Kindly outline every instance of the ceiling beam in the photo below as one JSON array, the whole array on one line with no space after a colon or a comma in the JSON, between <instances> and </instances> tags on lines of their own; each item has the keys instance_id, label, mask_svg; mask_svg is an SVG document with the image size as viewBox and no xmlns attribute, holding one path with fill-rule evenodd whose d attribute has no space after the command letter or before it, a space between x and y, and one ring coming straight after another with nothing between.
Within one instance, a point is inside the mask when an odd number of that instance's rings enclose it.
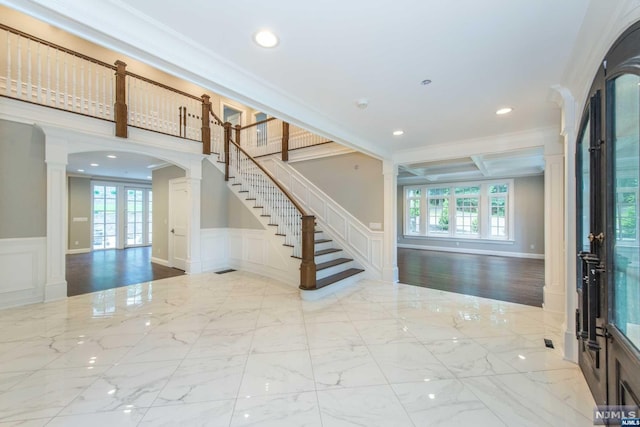
<instances>
[{"instance_id":1,"label":"ceiling beam","mask_svg":"<svg viewBox=\"0 0 640 427\"><path fill-rule=\"evenodd\" d=\"M482 175L486 177L491 176L491 174L484 163L484 161L483 156L479 155L472 155L471 158L475 164L482 174Z\"/></svg>"}]
</instances>

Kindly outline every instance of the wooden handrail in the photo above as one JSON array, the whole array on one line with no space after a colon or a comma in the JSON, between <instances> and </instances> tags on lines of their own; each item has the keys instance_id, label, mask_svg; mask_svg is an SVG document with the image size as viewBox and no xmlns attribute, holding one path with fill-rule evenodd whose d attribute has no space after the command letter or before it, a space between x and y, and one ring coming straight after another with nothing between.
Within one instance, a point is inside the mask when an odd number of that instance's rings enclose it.
<instances>
[{"instance_id":1,"label":"wooden handrail","mask_svg":"<svg viewBox=\"0 0 640 427\"><path fill-rule=\"evenodd\" d=\"M211 114L216 121L216 124L223 126L224 124L224 122L213 112L211 108L209 110L210 116Z\"/></svg>"},{"instance_id":2,"label":"wooden handrail","mask_svg":"<svg viewBox=\"0 0 640 427\"><path fill-rule=\"evenodd\" d=\"M231 139L228 141L232 144L241 152L247 157L269 178L292 203L300 213L303 216L309 216L304 209L293 197L265 168L261 165L249 154L241 147L232 140Z\"/></svg>"},{"instance_id":3,"label":"wooden handrail","mask_svg":"<svg viewBox=\"0 0 640 427\"><path fill-rule=\"evenodd\" d=\"M187 93L150 79L128 71L126 71L126 75L140 80L145 82L162 88L184 96L198 101L202 101L202 98L197 96L193 95Z\"/></svg>"},{"instance_id":4,"label":"wooden handrail","mask_svg":"<svg viewBox=\"0 0 640 427\"><path fill-rule=\"evenodd\" d=\"M273 120L277 120L277 118L273 117L265 119L265 120L250 124L240 128L240 130L244 130L258 125L266 123Z\"/></svg>"},{"instance_id":5,"label":"wooden handrail","mask_svg":"<svg viewBox=\"0 0 640 427\"><path fill-rule=\"evenodd\" d=\"M0 29L5 30L20 36L34 41L56 49L69 54L115 71L118 68L115 66L83 54L61 46L36 37L24 32L0 23Z\"/></svg>"}]
</instances>

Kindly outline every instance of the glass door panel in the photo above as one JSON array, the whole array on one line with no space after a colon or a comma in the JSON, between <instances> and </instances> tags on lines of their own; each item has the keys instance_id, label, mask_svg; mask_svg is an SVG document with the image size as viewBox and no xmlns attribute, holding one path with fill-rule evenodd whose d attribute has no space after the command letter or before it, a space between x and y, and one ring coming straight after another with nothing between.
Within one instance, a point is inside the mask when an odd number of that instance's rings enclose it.
<instances>
[{"instance_id":1,"label":"glass door panel","mask_svg":"<svg viewBox=\"0 0 640 427\"><path fill-rule=\"evenodd\" d=\"M640 80L639 76L626 74L617 78L612 82L610 95L613 99L612 107L613 165L613 182L614 187L612 196L614 201L612 223L614 235L613 248L613 260L613 303L610 322L638 349L640 349L640 250L638 211L638 195L640 175L640 92L639 88Z\"/></svg>"},{"instance_id":2,"label":"glass door panel","mask_svg":"<svg viewBox=\"0 0 640 427\"><path fill-rule=\"evenodd\" d=\"M117 186L99 185L93 184L93 205L92 246L94 250L116 248L117 224Z\"/></svg>"}]
</instances>

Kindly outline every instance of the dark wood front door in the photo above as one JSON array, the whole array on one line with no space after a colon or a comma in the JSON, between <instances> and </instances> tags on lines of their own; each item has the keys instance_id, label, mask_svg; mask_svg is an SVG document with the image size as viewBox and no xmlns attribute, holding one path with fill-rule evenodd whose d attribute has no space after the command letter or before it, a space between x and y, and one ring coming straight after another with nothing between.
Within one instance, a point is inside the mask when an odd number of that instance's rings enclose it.
<instances>
[{"instance_id":1,"label":"dark wood front door","mask_svg":"<svg viewBox=\"0 0 640 427\"><path fill-rule=\"evenodd\" d=\"M580 366L598 404L621 405L640 405L640 224L639 217L640 145L640 25L635 25L621 37L607 55L592 85L589 102L585 108L576 153L577 179L578 285L579 308L576 314Z\"/></svg>"}]
</instances>

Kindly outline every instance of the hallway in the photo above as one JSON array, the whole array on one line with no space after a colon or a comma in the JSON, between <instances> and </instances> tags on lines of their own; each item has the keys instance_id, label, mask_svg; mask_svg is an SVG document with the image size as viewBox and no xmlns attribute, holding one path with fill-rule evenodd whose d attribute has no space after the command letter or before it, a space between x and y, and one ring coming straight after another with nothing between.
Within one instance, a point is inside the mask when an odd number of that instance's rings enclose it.
<instances>
[{"instance_id":1,"label":"hallway","mask_svg":"<svg viewBox=\"0 0 640 427\"><path fill-rule=\"evenodd\" d=\"M83 254L66 255L66 267L67 295L72 296L145 282L183 275L183 271L151 262L151 246L145 246L119 250L115 249L94 251Z\"/></svg>"}]
</instances>

